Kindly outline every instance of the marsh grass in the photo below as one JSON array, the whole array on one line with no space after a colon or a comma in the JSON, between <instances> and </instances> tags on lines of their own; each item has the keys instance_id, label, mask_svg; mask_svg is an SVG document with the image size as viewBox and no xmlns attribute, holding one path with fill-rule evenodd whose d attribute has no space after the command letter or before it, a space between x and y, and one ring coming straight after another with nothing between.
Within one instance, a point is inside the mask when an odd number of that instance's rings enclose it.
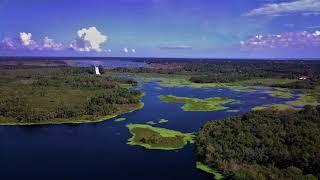
<instances>
[{"instance_id":1,"label":"marsh grass","mask_svg":"<svg viewBox=\"0 0 320 180\"><path fill-rule=\"evenodd\" d=\"M128 124L127 127L133 136L128 140L128 144L131 145L138 145L144 147L148 149L171 150L181 149L182 148L189 143L194 143L195 134L191 133L184 133L177 131L167 129L163 128L154 127L149 125L139 124Z\"/></svg>"},{"instance_id":2,"label":"marsh grass","mask_svg":"<svg viewBox=\"0 0 320 180\"><path fill-rule=\"evenodd\" d=\"M221 105L227 104L233 102L237 102L233 99L217 97L215 97L203 99L196 98L180 97L175 96L171 95L165 95L159 97L161 101L169 103L184 103L183 107L181 108L185 111L216 111L228 109L228 107L225 107Z\"/></svg>"},{"instance_id":3,"label":"marsh grass","mask_svg":"<svg viewBox=\"0 0 320 180\"><path fill-rule=\"evenodd\" d=\"M115 119L115 122L121 122L126 120L126 118L119 118Z\"/></svg>"},{"instance_id":4,"label":"marsh grass","mask_svg":"<svg viewBox=\"0 0 320 180\"><path fill-rule=\"evenodd\" d=\"M196 164L196 168L201 170L205 172L213 175L216 180L224 179L224 176L222 174L206 165L200 162L197 162Z\"/></svg>"}]
</instances>

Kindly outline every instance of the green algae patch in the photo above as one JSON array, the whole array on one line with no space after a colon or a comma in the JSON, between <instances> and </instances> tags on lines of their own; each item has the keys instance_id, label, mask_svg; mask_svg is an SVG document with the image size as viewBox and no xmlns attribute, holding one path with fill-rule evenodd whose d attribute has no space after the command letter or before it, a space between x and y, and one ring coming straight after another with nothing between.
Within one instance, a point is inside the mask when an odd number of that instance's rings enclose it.
<instances>
[{"instance_id":1,"label":"green algae patch","mask_svg":"<svg viewBox=\"0 0 320 180\"><path fill-rule=\"evenodd\" d=\"M280 110L295 109L299 109L287 104L266 104L268 105L258 106L257 106L251 109L254 111L262 110L271 108L274 109Z\"/></svg>"},{"instance_id":2,"label":"green algae patch","mask_svg":"<svg viewBox=\"0 0 320 180\"><path fill-rule=\"evenodd\" d=\"M285 98L288 99L294 97L294 95L289 92L279 91L275 91L268 93L273 97Z\"/></svg>"},{"instance_id":3,"label":"green algae patch","mask_svg":"<svg viewBox=\"0 0 320 180\"><path fill-rule=\"evenodd\" d=\"M126 120L126 118L119 118L115 119L115 122L121 122Z\"/></svg>"},{"instance_id":4,"label":"green algae patch","mask_svg":"<svg viewBox=\"0 0 320 180\"><path fill-rule=\"evenodd\" d=\"M205 172L213 175L216 180L224 179L224 176L222 174L208 166L200 162L197 162L196 164L196 168L201 170Z\"/></svg>"},{"instance_id":5,"label":"green algae patch","mask_svg":"<svg viewBox=\"0 0 320 180\"><path fill-rule=\"evenodd\" d=\"M204 99L195 98L183 97L179 97L171 95L165 95L161 96L160 95L160 100L164 102L171 103L184 103L183 107L181 108L185 111L216 111L228 109L228 107L225 107L221 105L227 104L233 102L237 102L233 99L217 97L213 97Z\"/></svg>"},{"instance_id":6,"label":"green algae patch","mask_svg":"<svg viewBox=\"0 0 320 180\"><path fill-rule=\"evenodd\" d=\"M241 111L239 110L227 110L227 112L232 113L236 113Z\"/></svg>"},{"instance_id":7,"label":"green algae patch","mask_svg":"<svg viewBox=\"0 0 320 180\"><path fill-rule=\"evenodd\" d=\"M170 121L166 119L160 119L158 123L161 124L162 123L166 123Z\"/></svg>"},{"instance_id":8,"label":"green algae patch","mask_svg":"<svg viewBox=\"0 0 320 180\"><path fill-rule=\"evenodd\" d=\"M263 110L269 107L265 106L256 106L251 109L251 110L255 111L262 110Z\"/></svg>"},{"instance_id":9,"label":"green algae patch","mask_svg":"<svg viewBox=\"0 0 320 180\"><path fill-rule=\"evenodd\" d=\"M252 93L257 92L257 90L248 88L240 88L239 89L235 89L233 90L239 92L243 92Z\"/></svg>"},{"instance_id":10,"label":"green algae patch","mask_svg":"<svg viewBox=\"0 0 320 180\"><path fill-rule=\"evenodd\" d=\"M312 105L316 105L320 104L318 103L316 98L310 94L300 94L298 99L293 101L288 101L287 103L288 105L299 106Z\"/></svg>"},{"instance_id":11,"label":"green algae patch","mask_svg":"<svg viewBox=\"0 0 320 180\"><path fill-rule=\"evenodd\" d=\"M241 101L235 100L231 102L230 105L237 105L241 104Z\"/></svg>"},{"instance_id":12,"label":"green algae patch","mask_svg":"<svg viewBox=\"0 0 320 180\"><path fill-rule=\"evenodd\" d=\"M145 123L151 125L156 125L157 123L153 121L149 121Z\"/></svg>"},{"instance_id":13,"label":"green algae patch","mask_svg":"<svg viewBox=\"0 0 320 180\"><path fill-rule=\"evenodd\" d=\"M127 127L132 135L132 137L128 140L128 144L131 145L136 145L141 146L147 149L170 150L182 149L183 147L189 143L194 143L195 134L191 133L184 133L177 131L167 129L163 128L155 127L149 125L141 124L128 124Z\"/></svg>"},{"instance_id":14,"label":"green algae patch","mask_svg":"<svg viewBox=\"0 0 320 180\"><path fill-rule=\"evenodd\" d=\"M147 124L152 125L155 125L169 122L169 120L165 119L161 119L157 122L153 121L149 121L145 123Z\"/></svg>"}]
</instances>

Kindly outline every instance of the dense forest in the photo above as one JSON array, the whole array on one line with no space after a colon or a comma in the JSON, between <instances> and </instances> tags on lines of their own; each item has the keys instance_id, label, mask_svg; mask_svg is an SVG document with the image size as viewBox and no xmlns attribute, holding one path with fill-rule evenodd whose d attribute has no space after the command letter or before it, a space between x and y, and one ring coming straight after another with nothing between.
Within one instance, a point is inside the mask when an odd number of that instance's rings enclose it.
<instances>
[{"instance_id":1,"label":"dense forest","mask_svg":"<svg viewBox=\"0 0 320 180\"><path fill-rule=\"evenodd\" d=\"M304 110L298 111L291 110L281 111L271 109L251 112L240 116L233 117L220 121L212 121L205 124L200 130L196 142L196 154L198 159L202 162L222 172L228 177L238 179L315 179L320 178L320 106L315 107L311 106L305 106Z\"/></svg>"},{"instance_id":2,"label":"dense forest","mask_svg":"<svg viewBox=\"0 0 320 180\"><path fill-rule=\"evenodd\" d=\"M143 67L120 67L113 70L121 72L151 73L151 72L167 74L187 74L203 76L208 76L213 74L222 75L238 75L241 79L249 77L279 77L295 79L301 76L306 76L315 79L319 78L320 72L320 63L316 61L278 61L256 60L248 60L244 61L236 60L222 61L224 60L203 61L199 60L195 61L173 61L172 62L166 61L144 61L149 64L149 66Z\"/></svg>"},{"instance_id":3,"label":"dense forest","mask_svg":"<svg viewBox=\"0 0 320 180\"><path fill-rule=\"evenodd\" d=\"M116 78L104 75L98 77L91 72L93 68L68 67L50 68L22 67L16 66L14 67L6 66L1 68L0 73L0 121L6 123L30 123L53 122L58 119L65 119L76 118L80 119L83 117L93 119L129 110L139 105L140 91L133 89L129 90L127 87L136 83L133 79Z\"/></svg>"}]
</instances>

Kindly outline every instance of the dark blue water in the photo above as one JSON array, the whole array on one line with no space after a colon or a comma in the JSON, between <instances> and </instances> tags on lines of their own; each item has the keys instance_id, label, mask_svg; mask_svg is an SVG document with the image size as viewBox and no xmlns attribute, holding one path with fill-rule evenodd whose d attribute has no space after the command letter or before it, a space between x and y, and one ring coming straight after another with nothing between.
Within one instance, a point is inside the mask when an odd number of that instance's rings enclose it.
<instances>
[{"instance_id":1,"label":"dark blue water","mask_svg":"<svg viewBox=\"0 0 320 180\"><path fill-rule=\"evenodd\" d=\"M138 146L130 146L126 144L127 140L130 136L128 129L124 126L129 123L144 123L150 121L157 121L163 118L171 120L167 123L155 125L185 132L192 132L197 131L207 120L218 120L232 115L239 114L249 111L253 107L258 105L283 102L288 99L275 98L263 93L264 89L260 89L255 93L247 93L234 91L224 88L160 88L156 82L148 82L141 88L147 94L142 98L145 105L143 109L127 114L120 116L128 119L123 122L114 122L114 120L108 120L104 122L91 124L71 125L31 126L33 127L13 126L0 126L0 179L105 179L112 180L127 179L152 180L175 179L212 179L211 176L195 168L196 161L193 152L193 145L188 145L183 149L175 151L147 150ZM158 95L172 94L178 96L182 96L204 98L216 96L233 98L241 101L241 104L233 105L227 105L232 109L240 110L240 113L228 113L227 111L205 112L185 112L180 108L182 104L170 104L159 101ZM260 98L265 96L265 100Z\"/></svg>"}]
</instances>

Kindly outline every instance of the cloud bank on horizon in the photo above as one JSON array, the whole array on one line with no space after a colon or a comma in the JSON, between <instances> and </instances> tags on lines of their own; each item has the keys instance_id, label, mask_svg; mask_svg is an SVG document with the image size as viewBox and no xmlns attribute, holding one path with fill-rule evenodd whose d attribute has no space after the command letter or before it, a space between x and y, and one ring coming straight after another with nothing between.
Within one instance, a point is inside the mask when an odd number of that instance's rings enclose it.
<instances>
[{"instance_id":1,"label":"cloud bank on horizon","mask_svg":"<svg viewBox=\"0 0 320 180\"><path fill-rule=\"evenodd\" d=\"M318 0L297 0L295 1L284 2L276 3L266 4L262 7L256 8L245 14L247 16L264 16L262 15L271 16L278 16L287 15L295 13L298 13L304 15L320 15L320 1Z\"/></svg>"},{"instance_id":2,"label":"cloud bank on horizon","mask_svg":"<svg viewBox=\"0 0 320 180\"><path fill-rule=\"evenodd\" d=\"M18 37L12 38L4 38L0 43L0 49L11 50L35 50L40 51L44 50L61 51L71 50L83 52L89 52L93 51L102 52L101 45L107 41L107 36L103 35L102 33L98 31L96 27L90 27L86 29L86 28L81 29L77 32L77 36L69 45L65 45L61 43L58 43L46 36L41 42L37 42L32 39L32 33L20 32Z\"/></svg>"},{"instance_id":3,"label":"cloud bank on horizon","mask_svg":"<svg viewBox=\"0 0 320 180\"><path fill-rule=\"evenodd\" d=\"M158 1L136 0L124 0L120 1L112 0L108 3L97 0L91 1L90 5L86 4L86 0L81 0L76 4L60 0L56 3L30 1L33 8L48 9L48 13L38 16L36 9L26 10L29 4L18 3L17 0L9 1L3 8L5 12L0 12L0 21L3 20L4 27L0 32L0 55L64 55L131 56L185 57L200 57L263 58L298 58L303 57L320 58L320 0L248 0L244 3L233 0L229 2L223 2L216 0L205 0L201 2L187 2L183 4L167 0ZM24 13L34 16L34 20L28 24L22 23L21 17ZM56 11L50 11L55 7L66 17L65 20L55 19ZM56 4L67 7L73 6L78 17L71 17L74 15L67 9L62 9ZM89 5L88 10L91 14L89 19L79 10ZM94 19L94 26L79 26L74 19L80 19L80 24L91 24ZM20 10L18 14L12 13L15 9ZM13 26L8 26L11 21L15 22ZM50 24L41 24L44 20ZM53 28L52 21L58 28ZM19 9L19 5L24 8ZM100 17L110 17L105 19Z\"/></svg>"},{"instance_id":4,"label":"cloud bank on horizon","mask_svg":"<svg viewBox=\"0 0 320 180\"><path fill-rule=\"evenodd\" d=\"M248 49L264 49L285 48L309 48L320 49L320 31L316 30L315 32L309 32L305 31L301 32L290 32L282 33L274 35L275 34L261 35L257 35L244 41L240 42L243 48Z\"/></svg>"}]
</instances>

